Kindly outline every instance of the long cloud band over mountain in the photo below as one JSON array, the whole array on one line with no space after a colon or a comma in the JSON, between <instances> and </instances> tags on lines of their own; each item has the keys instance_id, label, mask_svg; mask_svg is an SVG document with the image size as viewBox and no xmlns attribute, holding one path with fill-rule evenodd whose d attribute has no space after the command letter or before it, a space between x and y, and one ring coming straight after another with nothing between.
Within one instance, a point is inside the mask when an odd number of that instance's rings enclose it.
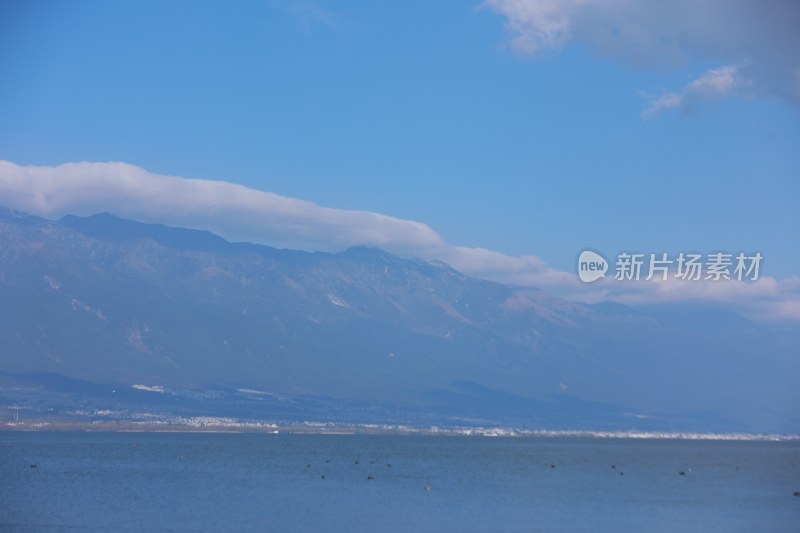
<instances>
[{"instance_id":1,"label":"long cloud band over mountain","mask_svg":"<svg viewBox=\"0 0 800 533\"><path fill-rule=\"evenodd\" d=\"M697 300L729 304L749 316L763 319L800 320L800 277L780 281L765 276L756 283L657 282L580 284L574 274L555 270L536 256L515 257L486 249L451 245L426 224L371 212L335 209L227 182L158 175L126 163L69 163L57 166L23 166L0 160L0 205L50 218L72 214L84 216L106 211L139 221L163 223L211 231L228 239L310 250L338 251L356 245L376 246L398 254L442 261L467 274L512 284L545 288L570 299L592 302L610 300L633 304Z\"/></svg>"}]
</instances>

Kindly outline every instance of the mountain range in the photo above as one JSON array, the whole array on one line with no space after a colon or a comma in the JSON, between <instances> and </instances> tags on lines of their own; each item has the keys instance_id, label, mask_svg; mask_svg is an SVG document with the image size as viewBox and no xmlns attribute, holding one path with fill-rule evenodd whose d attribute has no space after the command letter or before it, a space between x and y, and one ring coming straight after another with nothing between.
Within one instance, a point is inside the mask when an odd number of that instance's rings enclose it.
<instances>
[{"instance_id":1,"label":"mountain range","mask_svg":"<svg viewBox=\"0 0 800 533\"><path fill-rule=\"evenodd\" d=\"M52 221L3 208L0 212L0 397L21 389L46 391L69 381L71 395L102 396L97 390L133 390L152 397L163 391L194 391L198 408L211 401L208 391L239 391L295 403L295 417L304 417L302 405L326 405L307 415L321 416L329 409L379 421L383 412L397 419L476 420L533 427L702 429L707 431L800 432L800 335L795 331L776 331L724 310L687 305L634 308L612 303L590 305L567 301L540 289L509 286L464 275L445 264L395 256L377 248L357 247L336 253L293 251L246 243L232 243L207 232L125 220L107 213ZM273 400L250 409L247 414L269 418L278 408Z\"/></svg>"}]
</instances>

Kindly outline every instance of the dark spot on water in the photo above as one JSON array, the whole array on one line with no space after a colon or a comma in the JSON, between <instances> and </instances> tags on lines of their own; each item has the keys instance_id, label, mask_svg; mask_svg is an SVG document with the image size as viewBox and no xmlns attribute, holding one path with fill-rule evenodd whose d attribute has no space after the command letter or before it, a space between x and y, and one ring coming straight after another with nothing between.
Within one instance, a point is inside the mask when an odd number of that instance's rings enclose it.
<instances>
[{"instance_id":1,"label":"dark spot on water","mask_svg":"<svg viewBox=\"0 0 800 533\"><path fill-rule=\"evenodd\" d=\"M553 464L551 464L550 467L552 469L553 469L557 467Z\"/></svg>"},{"instance_id":2,"label":"dark spot on water","mask_svg":"<svg viewBox=\"0 0 800 533\"><path fill-rule=\"evenodd\" d=\"M621 471L620 470L619 475L623 476L625 474L623 473L625 472Z\"/></svg>"},{"instance_id":3,"label":"dark spot on water","mask_svg":"<svg viewBox=\"0 0 800 533\"><path fill-rule=\"evenodd\" d=\"M616 469L616 466L615 465L611 465L612 470L613 469Z\"/></svg>"},{"instance_id":4,"label":"dark spot on water","mask_svg":"<svg viewBox=\"0 0 800 533\"><path fill-rule=\"evenodd\" d=\"M306 464L306 468L310 468L312 466L310 464Z\"/></svg>"},{"instance_id":5,"label":"dark spot on water","mask_svg":"<svg viewBox=\"0 0 800 533\"><path fill-rule=\"evenodd\" d=\"M368 477L367 475L367 480L374 480L374 477L370 475Z\"/></svg>"},{"instance_id":6,"label":"dark spot on water","mask_svg":"<svg viewBox=\"0 0 800 533\"><path fill-rule=\"evenodd\" d=\"M325 480L323 479L325 479L325 475L321 475L321 479Z\"/></svg>"},{"instance_id":7,"label":"dark spot on water","mask_svg":"<svg viewBox=\"0 0 800 533\"><path fill-rule=\"evenodd\" d=\"M430 485L426 484L423 485L423 490L427 492L428 491L430 491Z\"/></svg>"},{"instance_id":8,"label":"dark spot on water","mask_svg":"<svg viewBox=\"0 0 800 533\"><path fill-rule=\"evenodd\" d=\"M388 462L387 467L391 468L393 466L391 465L393 464L389 463Z\"/></svg>"},{"instance_id":9,"label":"dark spot on water","mask_svg":"<svg viewBox=\"0 0 800 533\"><path fill-rule=\"evenodd\" d=\"M357 466L359 464L359 460L356 460L355 463Z\"/></svg>"},{"instance_id":10,"label":"dark spot on water","mask_svg":"<svg viewBox=\"0 0 800 533\"><path fill-rule=\"evenodd\" d=\"M330 463L330 460L328 459L327 458L325 462L327 463Z\"/></svg>"},{"instance_id":11,"label":"dark spot on water","mask_svg":"<svg viewBox=\"0 0 800 533\"><path fill-rule=\"evenodd\" d=\"M37 468L37 465L35 464L30 464L30 468Z\"/></svg>"},{"instance_id":12,"label":"dark spot on water","mask_svg":"<svg viewBox=\"0 0 800 533\"><path fill-rule=\"evenodd\" d=\"M681 476L685 476L686 475L684 471L679 471L679 475Z\"/></svg>"},{"instance_id":13,"label":"dark spot on water","mask_svg":"<svg viewBox=\"0 0 800 533\"><path fill-rule=\"evenodd\" d=\"M799 497L800 497L800 491L795 491L793 494L794 496Z\"/></svg>"}]
</instances>

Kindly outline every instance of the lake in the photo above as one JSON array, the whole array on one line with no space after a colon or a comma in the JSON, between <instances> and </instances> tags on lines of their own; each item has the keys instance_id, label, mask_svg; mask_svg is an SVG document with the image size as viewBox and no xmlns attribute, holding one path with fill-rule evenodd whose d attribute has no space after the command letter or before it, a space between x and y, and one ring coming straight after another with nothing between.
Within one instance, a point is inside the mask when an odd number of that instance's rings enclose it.
<instances>
[{"instance_id":1,"label":"lake","mask_svg":"<svg viewBox=\"0 0 800 533\"><path fill-rule=\"evenodd\" d=\"M792 494L800 489L800 442L700 441L657 439L608 439L584 437L482 437L403 435L327 435L168 433L0 432L0 527L4 530L133 530L423 531L799 531L800 498Z\"/></svg>"}]
</instances>

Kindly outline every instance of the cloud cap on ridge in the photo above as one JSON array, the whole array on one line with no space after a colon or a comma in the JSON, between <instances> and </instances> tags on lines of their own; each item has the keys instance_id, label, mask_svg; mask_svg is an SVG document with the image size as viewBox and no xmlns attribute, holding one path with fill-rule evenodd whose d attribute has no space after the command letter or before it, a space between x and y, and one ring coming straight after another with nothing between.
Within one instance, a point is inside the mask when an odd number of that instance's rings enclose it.
<instances>
[{"instance_id":1,"label":"cloud cap on ridge","mask_svg":"<svg viewBox=\"0 0 800 533\"><path fill-rule=\"evenodd\" d=\"M46 218L57 218L69 214L85 216L108 211L120 216L144 222L162 223L211 231L229 240L322 251L339 251L351 246L362 245L376 246L397 254L442 261L469 275L512 285L544 288L569 299L586 302L615 301L633 305L695 301L709 302L732 307L752 319L800 321L800 276L779 280L764 275L757 283L729 283L660 281L614 282L586 285L579 282L575 273L557 271L536 255L512 256L488 249L449 244L427 224L367 211L345 210L320 206L312 202L283 196L224 181L193 179L155 174L127 163L68 163L56 166L23 166L0 160L0 204Z\"/></svg>"}]
</instances>

